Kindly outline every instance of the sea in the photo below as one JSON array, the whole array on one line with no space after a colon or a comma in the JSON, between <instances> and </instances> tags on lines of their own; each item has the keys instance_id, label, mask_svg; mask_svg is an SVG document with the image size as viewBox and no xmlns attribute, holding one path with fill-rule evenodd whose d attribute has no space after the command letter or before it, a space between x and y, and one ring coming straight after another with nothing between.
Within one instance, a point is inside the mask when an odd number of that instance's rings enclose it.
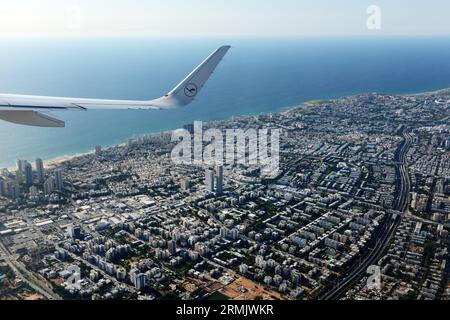
<instances>
[{"instance_id":1,"label":"sea","mask_svg":"<svg viewBox=\"0 0 450 320\"><path fill-rule=\"evenodd\" d=\"M227 119L233 116L262 114L282 111L310 100L337 98L350 95L374 92L396 94L424 92L450 87L450 37L372 37L296 38L210 37L176 38L142 37L74 38L0 38L0 93L6 93L112 99L153 99L167 93L216 48L222 45L231 45L232 48L194 103L181 109L166 111L102 111L52 112L66 122L66 127L54 129L26 127L0 121L0 168L14 166L18 158L33 161L38 157L47 160L88 152L100 144L104 148L125 142L130 138L179 128L196 120L203 121Z\"/></svg>"}]
</instances>

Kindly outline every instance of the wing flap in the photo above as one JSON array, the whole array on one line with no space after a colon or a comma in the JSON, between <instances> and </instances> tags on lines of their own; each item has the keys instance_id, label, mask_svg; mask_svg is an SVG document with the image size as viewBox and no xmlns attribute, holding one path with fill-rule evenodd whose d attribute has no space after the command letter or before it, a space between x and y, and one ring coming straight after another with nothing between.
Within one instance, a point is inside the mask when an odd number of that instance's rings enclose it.
<instances>
[{"instance_id":1,"label":"wing flap","mask_svg":"<svg viewBox=\"0 0 450 320\"><path fill-rule=\"evenodd\" d=\"M32 126L41 127L54 127L52 128L60 127L65 127L65 122L42 113L36 111L32 111L28 110L24 111L8 110L9 111L0 110L0 119L9 122L17 124Z\"/></svg>"}]
</instances>

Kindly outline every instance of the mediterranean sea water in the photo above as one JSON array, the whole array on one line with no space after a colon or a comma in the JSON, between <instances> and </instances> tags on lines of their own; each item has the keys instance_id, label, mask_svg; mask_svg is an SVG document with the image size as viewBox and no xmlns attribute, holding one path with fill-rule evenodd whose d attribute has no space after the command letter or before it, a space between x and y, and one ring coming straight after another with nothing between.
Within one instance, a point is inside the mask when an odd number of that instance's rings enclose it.
<instances>
[{"instance_id":1,"label":"mediterranean sea water","mask_svg":"<svg viewBox=\"0 0 450 320\"><path fill-rule=\"evenodd\" d=\"M0 38L0 93L7 93L115 99L152 99L165 94L217 47L228 44L233 47L199 96L198 101L182 109L167 111L118 111L52 112L58 117L66 121L66 128L56 129L26 127L0 121L0 167L13 167L17 158L33 161L37 157L49 159L86 152L98 145L105 147L124 142L133 136L178 128L195 120L227 119L233 116L276 112L309 100L338 97L369 92L394 93L414 93L450 87L450 38L401 37L303 38L112 38Z\"/></svg>"}]
</instances>

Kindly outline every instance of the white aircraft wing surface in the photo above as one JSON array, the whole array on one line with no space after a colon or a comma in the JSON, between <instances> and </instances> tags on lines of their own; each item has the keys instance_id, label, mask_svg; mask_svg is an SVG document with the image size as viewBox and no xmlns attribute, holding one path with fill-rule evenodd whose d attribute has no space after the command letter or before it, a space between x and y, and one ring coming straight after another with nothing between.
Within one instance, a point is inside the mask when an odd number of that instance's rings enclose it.
<instances>
[{"instance_id":1,"label":"white aircraft wing surface","mask_svg":"<svg viewBox=\"0 0 450 320\"><path fill-rule=\"evenodd\" d=\"M167 94L157 99L147 101L90 99L58 97L37 96L5 94L0 94L0 119L18 124L42 127L64 127L66 123L42 112L48 111L104 109L102 110L121 109L170 109L185 106L191 103L198 95L205 84L220 62L224 57L230 48L230 46L222 46L214 52L196 68L181 82L172 90Z\"/></svg>"}]
</instances>

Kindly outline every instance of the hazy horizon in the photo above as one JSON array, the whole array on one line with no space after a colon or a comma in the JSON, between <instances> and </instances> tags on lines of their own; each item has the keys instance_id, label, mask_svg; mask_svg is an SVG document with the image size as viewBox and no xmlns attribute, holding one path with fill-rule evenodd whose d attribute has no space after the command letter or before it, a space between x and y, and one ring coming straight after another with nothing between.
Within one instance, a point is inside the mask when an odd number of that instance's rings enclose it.
<instances>
[{"instance_id":1,"label":"hazy horizon","mask_svg":"<svg viewBox=\"0 0 450 320\"><path fill-rule=\"evenodd\" d=\"M46 35L73 36L256 36L328 36L351 35L422 35L427 36L450 35L450 21L446 14L450 9L450 2L442 0L432 0L425 2L401 0L394 1L382 0L349 0L344 3L331 0L308 1L304 0L271 0L262 2L256 0L219 2L200 0L193 0L188 3L182 0L158 1L132 0L128 1L110 0L89 1L85 0L42 0L38 2L23 0L4 0L1 5L0 16L0 36L42 36ZM381 9L381 24L378 30L367 29L368 8L374 5Z\"/></svg>"}]
</instances>

